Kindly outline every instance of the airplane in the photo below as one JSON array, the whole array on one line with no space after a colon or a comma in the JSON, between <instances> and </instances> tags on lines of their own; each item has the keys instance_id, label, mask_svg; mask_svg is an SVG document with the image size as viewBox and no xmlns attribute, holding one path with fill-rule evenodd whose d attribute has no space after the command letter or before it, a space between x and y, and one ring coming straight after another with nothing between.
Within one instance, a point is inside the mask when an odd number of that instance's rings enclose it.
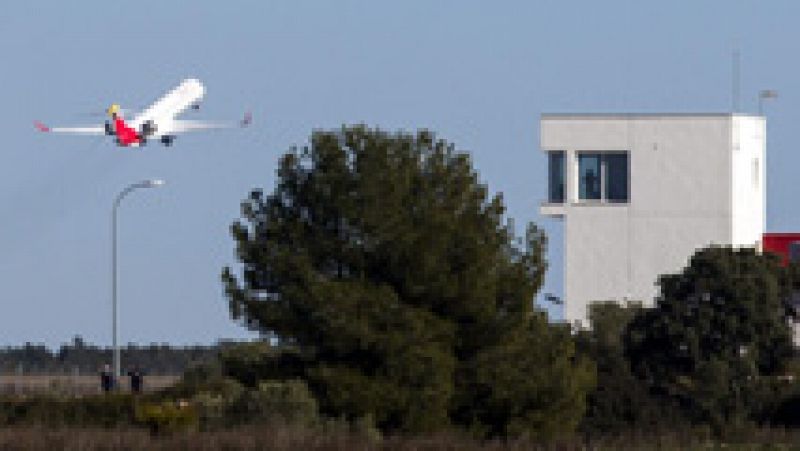
<instances>
[{"instance_id":1,"label":"airplane","mask_svg":"<svg viewBox=\"0 0 800 451\"><path fill-rule=\"evenodd\" d=\"M195 131L226 128L245 127L251 123L252 117L249 112L239 122L211 122L196 120L183 120L175 118L188 109L198 110L206 89L198 79L190 78L182 81L178 86L167 93L128 122L123 117L123 111L119 104L113 104L105 111L109 118L104 124L78 127L50 127L38 121L34 121L34 126L42 132L65 133L83 135L105 135L114 136L116 144L122 147L137 147L145 144L152 139L156 139L166 146L171 146L178 134Z\"/></svg>"}]
</instances>

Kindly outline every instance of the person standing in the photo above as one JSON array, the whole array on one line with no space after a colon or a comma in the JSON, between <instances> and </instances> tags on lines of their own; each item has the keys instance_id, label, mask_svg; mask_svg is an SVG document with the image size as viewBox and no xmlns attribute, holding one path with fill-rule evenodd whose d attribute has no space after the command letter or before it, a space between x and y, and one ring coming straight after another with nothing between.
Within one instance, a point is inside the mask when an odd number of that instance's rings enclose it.
<instances>
[{"instance_id":1,"label":"person standing","mask_svg":"<svg viewBox=\"0 0 800 451\"><path fill-rule=\"evenodd\" d=\"M137 367L133 367L135 368L127 373L130 378L130 384L131 392L135 394L141 393L143 386L143 379L144 373Z\"/></svg>"},{"instance_id":2,"label":"person standing","mask_svg":"<svg viewBox=\"0 0 800 451\"><path fill-rule=\"evenodd\" d=\"M100 374L101 382L101 388L104 393L110 392L114 387L114 380L113 373L111 369L109 364L105 364Z\"/></svg>"}]
</instances>

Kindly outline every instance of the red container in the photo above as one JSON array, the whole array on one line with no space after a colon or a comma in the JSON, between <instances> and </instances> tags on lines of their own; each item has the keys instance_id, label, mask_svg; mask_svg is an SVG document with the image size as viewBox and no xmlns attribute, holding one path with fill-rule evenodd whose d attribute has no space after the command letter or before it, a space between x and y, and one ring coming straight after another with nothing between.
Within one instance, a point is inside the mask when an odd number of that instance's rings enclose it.
<instances>
[{"instance_id":1,"label":"red container","mask_svg":"<svg viewBox=\"0 0 800 451\"><path fill-rule=\"evenodd\" d=\"M764 252L771 252L780 256L784 265L791 261L800 262L800 233L764 233L762 245Z\"/></svg>"}]
</instances>

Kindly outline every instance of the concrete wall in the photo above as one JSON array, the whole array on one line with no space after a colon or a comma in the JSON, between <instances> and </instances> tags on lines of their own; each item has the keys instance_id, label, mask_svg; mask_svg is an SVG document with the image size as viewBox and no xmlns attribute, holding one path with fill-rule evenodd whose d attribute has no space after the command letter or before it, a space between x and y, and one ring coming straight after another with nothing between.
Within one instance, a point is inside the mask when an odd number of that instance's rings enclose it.
<instances>
[{"instance_id":1,"label":"concrete wall","mask_svg":"<svg viewBox=\"0 0 800 451\"><path fill-rule=\"evenodd\" d=\"M766 181L765 122L763 118L735 117L732 124L732 217L732 244L744 246L755 246L760 249L765 226Z\"/></svg>"},{"instance_id":2,"label":"concrete wall","mask_svg":"<svg viewBox=\"0 0 800 451\"><path fill-rule=\"evenodd\" d=\"M542 204L542 214L563 218L565 225L565 285L564 289L565 317L570 322L586 320L586 304L599 300L639 300L650 305L657 292L656 281L658 275L681 270L695 250L713 243L724 244L755 245L763 232L765 175L764 169L763 119L722 114L710 115L544 115L541 121L541 146L544 151L561 150L566 152L567 191L565 204ZM630 152L629 163L630 201L626 205L578 200L577 153L581 151L626 151ZM757 157L759 161L757 170L753 162ZM758 183L752 183L758 171Z\"/></svg>"}]
</instances>

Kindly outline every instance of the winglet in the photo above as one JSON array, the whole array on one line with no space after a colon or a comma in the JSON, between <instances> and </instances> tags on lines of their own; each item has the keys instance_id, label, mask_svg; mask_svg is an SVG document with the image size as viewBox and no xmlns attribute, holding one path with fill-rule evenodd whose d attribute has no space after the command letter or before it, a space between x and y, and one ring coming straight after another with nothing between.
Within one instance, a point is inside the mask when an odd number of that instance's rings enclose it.
<instances>
[{"instance_id":1,"label":"winglet","mask_svg":"<svg viewBox=\"0 0 800 451\"><path fill-rule=\"evenodd\" d=\"M34 125L39 131L44 132L49 132L50 130L50 128L44 124L38 121L34 121Z\"/></svg>"},{"instance_id":2,"label":"winglet","mask_svg":"<svg viewBox=\"0 0 800 451\"><path fill-rule=\"evenodd\" d=\"M240 122L240 126L242 127L246 127L250 125L252 121L252 113L248 111L249 112L246 112L243 118Z\"/></svg>"}]
</instances>

